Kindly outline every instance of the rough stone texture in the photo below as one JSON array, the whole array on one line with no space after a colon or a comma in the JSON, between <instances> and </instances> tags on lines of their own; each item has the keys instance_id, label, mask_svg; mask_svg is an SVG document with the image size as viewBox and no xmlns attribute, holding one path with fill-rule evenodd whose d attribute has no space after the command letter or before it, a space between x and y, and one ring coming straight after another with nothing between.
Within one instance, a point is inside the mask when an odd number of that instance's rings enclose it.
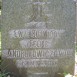
<instances>
[{"instance_id":1,"label":"rough stone texture","mask_svg":"<svg viewBox=\"0 0 77 77\"><path fill-rule=\"evenodd\" d=\"M76 44L77 42L77 21L76 23ZM77 20L77 0L76 2L76 22Z\"/></svg>"},{"instance_id":2,"label":"rough stone texture","mask_svg":"<svg viewBox=\"0 0 77 77\"><path fill-rule=\"evenodd\" d=\"M0 16L0 32L1 30L1 14Z\"/></svg>"},{"instance_id":3,"label":"rough stone texture","mask_svg":"<svg viewBox=\"0 0 77 77\"><path fill-rule=\"evenodd\" d=\"M17 70L19 70L18 72L20 73L22 77L25 77L27 74L27 72L35 73L46 72L50 75L50 77L57 73L69 72L69 73L73 74L74 70L74 61L75 57L74 52L75 32L76 27L75 2L72 0L10 0L3 0L2 15L2 55L5 60L6 56L8 59L9 57L11 61L12 59L14 64L15 64L14 68L17 66ZM12 69L13 68L9 67L8 70L12 71ZM11 62L9 61L4 64L8 64ZM15 73L14 71L15 69L13 69L14 74ZM40 76L37 77L41 77L41 74ZM12 67L14 66L12 65L11 65Z\"/></svg>"}]
</instances>

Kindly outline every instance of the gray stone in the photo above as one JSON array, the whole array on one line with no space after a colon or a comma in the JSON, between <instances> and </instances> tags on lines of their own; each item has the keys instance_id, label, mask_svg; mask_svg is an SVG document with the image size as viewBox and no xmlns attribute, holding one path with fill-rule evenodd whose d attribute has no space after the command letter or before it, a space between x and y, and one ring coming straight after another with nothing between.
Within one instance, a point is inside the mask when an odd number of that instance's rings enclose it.
<instances>
[{"instance_id":1,"label":"gray stone","mask_svg":"<svg viewBox=\"0 0 77 77\"><path fill-rule=\"evenodd\" d=\"M49 77L48 73L29 73L28 72L27 77Z\"/></svg>"},{"instance_id":2,"label":"gray stone","mask_svg":"<svg viewBox=\"0 0 77 77\"><path fill-rule=\"evenodd\" d=\"M1 31L1 17L2 19L1 14L1 9L0 12L0 33Z\"/></svg>"},{"instance_id":3,"label":"gray stone","mask_svg":"<svg viewBox=\"0 0 77 77\"><path fill-rule=\"evenodd\" d=\"M2 15L2 54L3 59L5 59L5 65L10 64L11 59L12 60L11 67L7 68L9 70L15 72L13 73L18 73L23 77L27 76L28 72L30 72L34 74L39 73L39 76L37 77L44 77L40 75L43 72L47 72L50 77L53 76L51 77L56 76L53 74L59 73L63 74L64 72L68 72L72 74L74 73L74 69L75 45L74 46L75 38L76 21L75 3L73 0L3 0ZM12 64L12 63L16 65L15 66L13 65ZM13 70L18 70L17 72ZM14 67L16 69L13 69ZM7 60L9 59L10 61ZM12 66L13 68L11 68Z\"/></svg>"}]
</instances>

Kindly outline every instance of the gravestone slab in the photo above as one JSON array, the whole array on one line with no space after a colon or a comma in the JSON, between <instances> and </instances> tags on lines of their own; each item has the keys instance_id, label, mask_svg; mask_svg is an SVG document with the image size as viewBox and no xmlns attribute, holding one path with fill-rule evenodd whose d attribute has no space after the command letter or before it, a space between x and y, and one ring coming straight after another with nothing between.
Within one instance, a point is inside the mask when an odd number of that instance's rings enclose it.
<instances>
[{"instance_id":1,"label":"gravestone slab","mask_svg":"<svg viewBox=\"0 0 77 77\"><path fill-rule=\"evenodd\" d=\"M6 65L10 65L5 69L7 70L19 75L19 76L23 77L27 76L25 77L55 77L56 72L57 73L61 73L61 74L65 72L73 74L74 72L74 66L75 60L74 62L75 56L75 48L74 44L75 40L76 19L75 10L75 2L72 0L3 0L2 15L2 56L4 60L4 66Z\"/></svg>"}]
</instances>

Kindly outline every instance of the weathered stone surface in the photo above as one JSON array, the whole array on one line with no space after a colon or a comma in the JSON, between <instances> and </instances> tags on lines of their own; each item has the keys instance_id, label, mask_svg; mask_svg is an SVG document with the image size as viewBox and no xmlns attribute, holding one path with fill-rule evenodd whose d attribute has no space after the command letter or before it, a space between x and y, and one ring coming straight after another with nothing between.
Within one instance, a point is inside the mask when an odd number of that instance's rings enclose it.
<instances>
[{"instance_id":1,"label":"weathered stone surface","mask_svg":"<svg viewBox=\"0 0 77 77\"><path fill-rule=\"evenodd\" d=\"M17 69L21 76L23 77L27 76L28 71L29 72L35 74L40 73L40 74L38 77L42 77L41 74L47 72L50 77L57 73L69 72L69 73L73 74L74 70L74 59L75 54L74 52L75 32L76 27L75 2L72 0L10 0L3 0L2 15L2 51L2 55L4 59L6 58L12 60L15 65L15 66L12 65L13 68L17 67ZM10 62L6 62L5 64L10 64ZM8 70L10 70L12 71L12 70L11 66ZM15 68L13 71L14 73Z\"/></svg>"},{"instance_id":2,"label":"weathered stone surface","mask_svg":"<svg viewBox=\"0 0 77 77\"><path fill-rule=\"evenodd\" d=\"M1 30L1 9L0 11L0 32Z\"/></svg>"}]
</instances>

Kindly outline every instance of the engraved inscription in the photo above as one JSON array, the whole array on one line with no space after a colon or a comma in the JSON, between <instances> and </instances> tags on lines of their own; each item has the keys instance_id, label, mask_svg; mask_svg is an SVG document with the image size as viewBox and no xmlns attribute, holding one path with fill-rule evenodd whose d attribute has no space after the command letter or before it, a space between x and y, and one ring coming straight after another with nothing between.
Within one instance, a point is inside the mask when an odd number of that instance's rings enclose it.
<instances>
[{"instance_id":1,"label":"engraved inscription","mask_svg":"<svg viewBox=\"0 0 77 77\"><path fill-rule=\"evenodd\" d=\"M20 59L19 61L18 59L16 63L17 67L26 67L24 68L31 67L52 67L50 66L56 67L58 63L58 60L56 59L40 59L42 60L38 59L31 59L23 60L25 59Z\"/></svg>"},{"instance_id":2,"label":"engraved inscription","mask_svg":"<svg viewBox=\"0 0 77 77\"><path fill-rule=\"evenodd\" d=\"M52 40L44 39L43 40L37 39L28 39L30 40L26 39L25 40L21 40L20 43L21 47L24 48L51 48L53 45Z\"/></svg>"},{"instance_id":3,"label":"engraved inscription","mask_svg":"<svg viewBox=\"0 0 77 77\"><path fill-rule=\"evenodd\" d=\"M30 70L32 74L34 73L43 72L47 72L50 77L54 77L53 73L54 74L55 74L60 71L59 68L60 70L68 72L73 73L74 61L74 42L75 24L75 9L74 4L72 0L22 0L4 0L3 2L4 6L2 12L3 10L2 18L3 16L3 21L2 26L3 24L2 33L2 57L5 59L7 59L5 63L5 65L13 62L13 66L15 70L16 68L21 75L21 76L26 77L28 74ZM8 70L12 71L12 68L8 68ZM38 76L44 76L39 73ZM7 9L5 8L8 7ZM18 68L15 67L17 66ZM28 75L31 76L33 75ZM8 4L9 2L9 6ZM8 60L9 58L9 62ZM28 69L25 69L26 68Z\"/></svg>"},{"instance_id":4,"label":"engraved inscription","mask_svg":"<svg viewBox=\"0 0 77 77\"><path fill-rule=\"evenodd\" d=\"M44 38L59 38L62 34L63 32L64 34L65 30L61 30L51 29L20 29L18 30L13 30L9 31L9 34L10 38L41 38L39 39Z\"/></svg>"},{"instance_id":5,"label":"engraved inscription","mask_svg":"<svg viewBox=\"0 0 77 77\"><path fill-rule=\"evenodd\" d=\"M6 56L8 58L13 58L17 59L21 58L28 59L49 59L57 57L56 58L60 57L58 58L66 57L70 57L71 56L72 58L73 54L73 49L32 49L30 50L7 50L3 51L2 55L5 57Z\"/></svg>"}]
</instances>

